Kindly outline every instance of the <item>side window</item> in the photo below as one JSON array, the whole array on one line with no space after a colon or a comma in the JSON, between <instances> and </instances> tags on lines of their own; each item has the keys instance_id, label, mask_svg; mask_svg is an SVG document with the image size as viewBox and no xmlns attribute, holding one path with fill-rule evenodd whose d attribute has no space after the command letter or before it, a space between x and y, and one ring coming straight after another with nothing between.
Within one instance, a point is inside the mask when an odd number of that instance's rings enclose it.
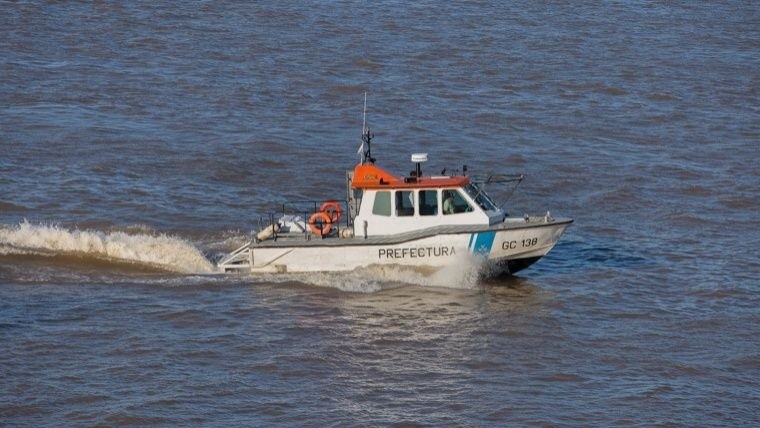
<instances>
[{"instance_id":1,"label":"side window","mask_svg":"<svg viewBox=\"0 0 760 428\"><path fill-rule=\"evenodd\" d=\"M374 203L372 213L376 215L389 216L391 215L391 208L390 191L378 191L375 195Z\"/></svg>"},{"instance_id":2,"label":"side window","mask_svg":"<svg viewBox=\"0 0 760 428\"><path fill-rule=\"evenodd\" d=\"M397 216L414 216L413 192L411 191L395 191L396 213Z\"/></svg>"},{"instance_id":3,"label":"side window","mask_svg":"<svg viewBox=\"0 0 760 428\"><path fill-rule=\"evenodd\" d=\"M443 212L445 215L462 213L465 212L469 212L473 210L471 206L458 190L443 190L442 194L443 202Z\"/></svg>"},{"instance_id":4,"label":"side window","mask_svg":"<svg viewBox=\"0 0 760 428\"><path fill-rule=\"evenodd\" d=\"M419 211L421 216L432 216L438 214L438 209L437 190L420 190L419 193Z\"/></svg>"}]
</instances>

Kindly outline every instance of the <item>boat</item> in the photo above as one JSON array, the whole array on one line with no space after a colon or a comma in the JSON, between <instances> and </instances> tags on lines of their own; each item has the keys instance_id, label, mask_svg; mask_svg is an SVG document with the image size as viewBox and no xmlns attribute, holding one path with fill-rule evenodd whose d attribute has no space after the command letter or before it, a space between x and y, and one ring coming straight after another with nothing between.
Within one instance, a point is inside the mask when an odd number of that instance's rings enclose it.
<instances>
[{"instance_id":1,"label":"boat","mask_svg":"<svg viewBox=\"0 0 760 428\"><path fill-rule=\"evenodd\" d=\"M379 265L394 265L434 271L463 262L476 263L481 276L492 277L512 274L530 266L550 251L573 220L569 218L553 218L548 210L544 215L511 216L486 193L485 188L493 184L513 183L515 189L525 176L493 174L485 176L470 176L466 166L452 174L424 175L421 167L429 158L425 152L410 155L415 167L407 176L397 176L378 166L371 152L372 135L365 119L360 150L361 161L351 170L346 171L346 191L344 200L331 199L320 203L313 201L297 201L281 204L276 212L262 218L259 232L247 243L221 259L217 264L221 272L277 273L338 272Z\"/></svg>"}]
</instances>

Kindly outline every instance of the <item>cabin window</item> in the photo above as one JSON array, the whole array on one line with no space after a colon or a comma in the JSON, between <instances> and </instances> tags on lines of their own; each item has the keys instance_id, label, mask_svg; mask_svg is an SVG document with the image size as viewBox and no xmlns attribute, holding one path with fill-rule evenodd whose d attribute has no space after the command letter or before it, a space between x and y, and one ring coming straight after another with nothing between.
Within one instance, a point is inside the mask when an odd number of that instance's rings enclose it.
<instances>
[{"instance_id":1,"label":"cabin window","mask_svg":"<svg viewBox=\"0 0 760 428\"><path fill-rule=\"evenodd\" d=\"M421 216L433 216L438 214L438 207L437 190L419 190L419 211Z\"/></svg>"},{"instance_id":2,"label":"cabin window","mask_svg":"<svg viewBox=\"0 0 760 428\"><path fill-rule=\"evenodd\" d=\"M413 191L395 191L396 213L397 216L413 216L414 214Z\"/></svg>"},{"instance_id":3,"label":"cabin window","mask_svg":"<svg viewBox=\"0 0 760 428\"><path fill-rule=\"evenodd\" d=\"M462 194L456 190L451 189L449 190L443 190L442 194L443 204L443 214L446 215L462 213L467 212L471 212L473 209Z\"/></svg>"},{"instance_id":4,"label":"cabin window","mask_svg":"<svg viewBox=\"0 0 760 428\"><path fill-rule=\"evenodd\" d=\"M391 206L390 191L378 191L375 195L374 203L372 212L374 215L389 216L391 215Z\"/></svg>"}]
</instances>

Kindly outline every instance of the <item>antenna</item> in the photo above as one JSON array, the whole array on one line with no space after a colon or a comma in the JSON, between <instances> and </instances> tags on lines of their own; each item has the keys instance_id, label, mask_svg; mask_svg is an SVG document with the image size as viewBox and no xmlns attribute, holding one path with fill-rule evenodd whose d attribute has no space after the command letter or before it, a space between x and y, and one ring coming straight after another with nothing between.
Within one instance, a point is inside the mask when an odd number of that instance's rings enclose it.
<instances>
[{"instance_id":1,"label":"antenna","mask_svg":"<svg viewBox=\"0 0 760 428\"><path fill-rule=\"evenodd\" d=\"M367 92L365 90L363 119L362 138L362 143L360 147L359 152L363 155L361 163L364 164L368 162L374 164L375 160L371 155L371 140L374 136L370 131L370 130L366 123ZM366 149L364 148L366 143Z\"/></svg>"},{"instance_id":2,"label":"antenna","mask_svg":"<svg viewBox=\"0 0 760 428\"><path fill-rule=\"evenodd\" d=\"M362 133L363 135L366 131L367 130L366 125L366 118L367 98L367 93L365 90L364 95L364 101L363 118L363 122Z\"/></svg>"}]
</instances>

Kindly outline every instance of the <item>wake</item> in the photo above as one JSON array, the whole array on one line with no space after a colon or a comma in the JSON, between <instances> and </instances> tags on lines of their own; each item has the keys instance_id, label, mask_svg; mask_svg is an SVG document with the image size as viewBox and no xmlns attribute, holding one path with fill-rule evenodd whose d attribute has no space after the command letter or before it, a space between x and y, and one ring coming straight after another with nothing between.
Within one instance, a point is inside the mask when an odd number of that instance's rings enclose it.
<instances>
[{"instance_id":1,"label":"wake","mask_svg":"<svg viewBox=\"0 0 760 428\"><path fill-rule=\"evenodd\" d=\"M145 265L179 273L191 274L215 272L215 266L191 243L181 238L162 234L156 236L142 233L130 234L123 232L105 232L89 230L68 229L51 225L34 225L24 221L17 226L0 225L0 255L35 255L42 256L75 255Z\"/></svg>"},{"instance_id":2,"label":"wake","mask_svg":"<svg viewBox=\"0 0 760 428\"><path fill-rule=\"evenodd\" d=\"M218 273L216 266L192 243L180 237L136 231L124 232L120 231L108 232L93 230L82 230L42 224L34 225L25 220L16 226L0 225L0 256L64 257L73 256L78 258L149 267L182 274ZM246 274L223 277L241 279L255 283L296 283L332 288L347 292L370 293L412 285L427 287L440 287L462 289L471 289L477 287L481 261L476 259L466 259L437 270L390 265L386 266L373 265L346 272L328 272L301 274L297 273L279 274Z\"/></svg>"}]
</instances>

